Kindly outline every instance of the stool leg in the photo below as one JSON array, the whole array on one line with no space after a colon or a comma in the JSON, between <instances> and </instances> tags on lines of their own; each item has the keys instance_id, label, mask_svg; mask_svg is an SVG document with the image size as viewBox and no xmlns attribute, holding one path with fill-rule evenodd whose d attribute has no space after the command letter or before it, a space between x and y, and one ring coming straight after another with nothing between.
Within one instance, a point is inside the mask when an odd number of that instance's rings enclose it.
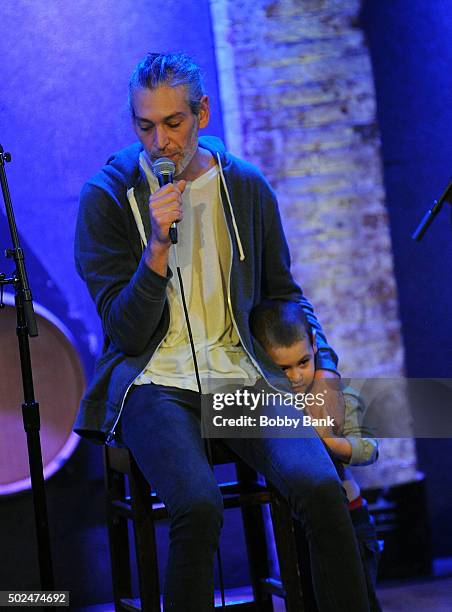
<instances>
[{"instance_id":1,"label":"stool leg","mask_svg":"<svg viewBox=\"0 0 452 612\"><path fill-rule=\"evenodd\" d=\"M115 471L110 467L108 455L108 450L104 447L105 481L107 504L107 524L110 553L114 602L116 611L122 610L120 600L124 598L131 598L132 596L129 541L128 536L128 522L126 518L116 515L112 509L112 503L116 500L123 500L125 496L125 476Z\"/></svg>"},{"instance_id":2,"label":"stool leg","mask_svg":"<svg viewBox=\"0 0 452 612\"><path fill-rule=\"evenodd\" d=\"M264 521L262 506L249 506L241 508L248 559L254 599L255 600L257 609L261 612L273 612L273 603L271 595L263 588L263 584L269 575L269 564ZM237 481L245 488L257 480L257 473L242 462L236 462L237 477Z\"/></svg>"},{"instance_id":3,"label":"stool leg","mask_svg":"<svg viewBox=\"0 0 452 612\"><path fill-rule=\"evenodd\" d=\"M301 585L301 579L299 569L293 522L289 506L286 502L275 489L271 488L273 492L273 500L271 504L271 509L275 541L280 569L281 580L285 593L286 608L287 612L304 612L305 610Z\"/></svg>"},{"instance_id":4,"label":"stool leg","mask_svg":"<svg viewBox=\"0 0 452 612\"><path fill-rule=\"evenodd\" d=\"M141 606L142 612L160 612L160 598L159 579L155 531L151 505L151 492L150 487L130 454L130 468L129 487L130 491L137 562Z\"/></svg>"}]
</instances>

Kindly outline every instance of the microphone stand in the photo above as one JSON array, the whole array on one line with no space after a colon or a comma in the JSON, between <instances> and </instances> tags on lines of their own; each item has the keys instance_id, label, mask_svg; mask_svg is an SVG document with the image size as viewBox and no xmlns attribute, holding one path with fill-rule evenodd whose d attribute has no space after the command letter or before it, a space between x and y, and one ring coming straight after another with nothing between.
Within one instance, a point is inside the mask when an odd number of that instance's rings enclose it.
<instances>
[{"instance_id":1,"label":"microphone stand","mask_svg":"<svg viewBox=\"0 0 452 612\"><path fill-rule=\"evenodd\" d=\"M420 241L435 218L441 210L442 206L445 201L451 204L452 192L452 180L448 185L445 190L441 196L438 200L434 200L432 207L427 211L416 229L412 235L412 240Z\"/></svg>"},{"instance_id":2,"label":"microphone stand","mask_svg":"<svg viewBox=\"0 0 452 612\"><path fill-rule=\"evenodd\" d=\"M11 278L7 278L5 274L0 273L0 308L4 308L3 299L4 285L13 285L15 292L15 303L17 318L17 331L24 396L22 407L23 424L27 437L28 452L35 518L41 590L51 592L54 588L54 582L44 482L42 456L39 430L40 424L39 404L35 400L34 394L32 370L28 337L36 337L38 333L31 292L28 283L23 252L20 243L9 191L5 169L5 163L11 161L11 155L0 146L0 181L13 245L13 249L6 249L6 257L14 260L16 268Z\"/></svg>"}]
</instances>

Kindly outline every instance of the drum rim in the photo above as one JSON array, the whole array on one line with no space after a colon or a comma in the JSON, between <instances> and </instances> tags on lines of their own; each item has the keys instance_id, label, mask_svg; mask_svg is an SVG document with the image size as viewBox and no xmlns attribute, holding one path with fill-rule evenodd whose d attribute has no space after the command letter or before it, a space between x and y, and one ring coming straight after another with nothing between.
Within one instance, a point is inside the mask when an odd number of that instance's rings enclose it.
<instances>
[{"instance_id":1,"label":"drum rim","mask_svg":"<svg viewBox=\"0 0 452 612\"><path fill-rule=\"evenodd\" d=\"M43 467L43 471L44 479L46 480L55 474L58 470L62 468L72 454L79 443L80 437L72 431L66 442L55 458L50 461L48 465ZM30 477L5 484L0 484L0 496L9 495L32 489L31 488L31 478Z\"/></svg>"},{"instance_id":2,"label":"drum rim","mask_svg":"<svg viewBox=\"0 0 452 612\"><path fill-rule=\"evenodd\" d=\"M43 317L58 328L74 347L77 352L76 343L74 336L67 326L55 315L48 309L40 303L33 300L33 306L35 313ZM3 297L3 303L8 306L15 306L15 300L14 295L6 291L5 290ZM83 365L81 359L80 360L83 370Z\"/></svg>"},{"instance_id":3,"label":"drum rim","mask_svg":"<svg viewBox=\"0 0 452 612\"><path fill-rule=\"evenodd\" d=\"M64 465L75 450L81 438L75 432L71 432L69 436L56 457L49 462L43 469L44 479L46 480L55 474ZM49 310L38 302L33 301L33 305L35 313L44 318L58 329L66 338L74 348L79 358L83 377L85 380L85 375L83 363L78 353L74 336L64 323ZM26 478L5 484L0 483L0 496L10 495L31 489L31 477ZM3 296L3 303L8 306L15 306L15 302L14 295L6 291Z\"/></svg>"}]
</instances>

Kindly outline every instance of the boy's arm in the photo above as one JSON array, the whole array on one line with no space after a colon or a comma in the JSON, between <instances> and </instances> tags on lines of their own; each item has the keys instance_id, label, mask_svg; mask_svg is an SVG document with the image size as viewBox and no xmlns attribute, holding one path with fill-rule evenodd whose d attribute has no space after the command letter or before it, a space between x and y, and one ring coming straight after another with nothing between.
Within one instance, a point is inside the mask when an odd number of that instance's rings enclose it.
<instances>
[{"instance_id":1,"label":"boy's arm","mask_svg":"<svg viewBox=\"0 0 452 612\"><path fill-rule=\"evenodd\" d=\"M325 444L333 455L338 459L351 465L367 465L375 462L378 457L378 441L373 437L371 432L363 427L362 421L365 410L364 404L361 399L353 390L349 389L344 391L345 407L345 415L344 428L342 437L337 436L333 433L331 428L318 428L318 432Z\"/></svg>"}]
</instances>

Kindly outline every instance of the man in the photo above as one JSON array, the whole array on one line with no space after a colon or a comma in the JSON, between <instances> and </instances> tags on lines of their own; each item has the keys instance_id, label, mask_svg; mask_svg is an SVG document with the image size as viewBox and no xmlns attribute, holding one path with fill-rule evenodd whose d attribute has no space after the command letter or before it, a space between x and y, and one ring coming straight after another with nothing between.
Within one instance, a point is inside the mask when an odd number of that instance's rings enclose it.
<instances>
[{"instance_id":1,"label":"man","mask_svg":"<svg viewBox=\"0 0 452 612\"><path fill-rule=\"evenodd\" d=\"M203 91L199 69L190 57L180 54L148 54L135 68L128 87L133 126L140 142L112 156L102 171L87 183L82 191L76 236L76 263L96 304L105 333L105 345L75 427L80 434L109 440L116 436L130 449L142 471L170 512L170 549L164 589L164 609L202 612L213 608L213 564L222 522L222 500L205 454L200 431L200 399L186 327L182 313L180 289L173 272L178 262L184 282L200 377L208 393L229 379L240 380L250 386L271 378L277 370L260 346L252 341L248 320L251 309L265 297L300 301L318 338L317 376L335 376L336 359L309 304L291 277L289 255L274 194L256 168L228 154L217 138L198 139L198 129L208 126L210 101ZM303 523L310 543L316 596L321 611L368 611L364 579L343 491L332 464L319 438L310 434L302 439L261 438L225 440L241 457L276 485ZM150 169L153 161L166 156L176 164L175 183L160 188ZM172 222L178 222L179 244L173 247L168 234Z\"/></svg>"}]
</instances>

